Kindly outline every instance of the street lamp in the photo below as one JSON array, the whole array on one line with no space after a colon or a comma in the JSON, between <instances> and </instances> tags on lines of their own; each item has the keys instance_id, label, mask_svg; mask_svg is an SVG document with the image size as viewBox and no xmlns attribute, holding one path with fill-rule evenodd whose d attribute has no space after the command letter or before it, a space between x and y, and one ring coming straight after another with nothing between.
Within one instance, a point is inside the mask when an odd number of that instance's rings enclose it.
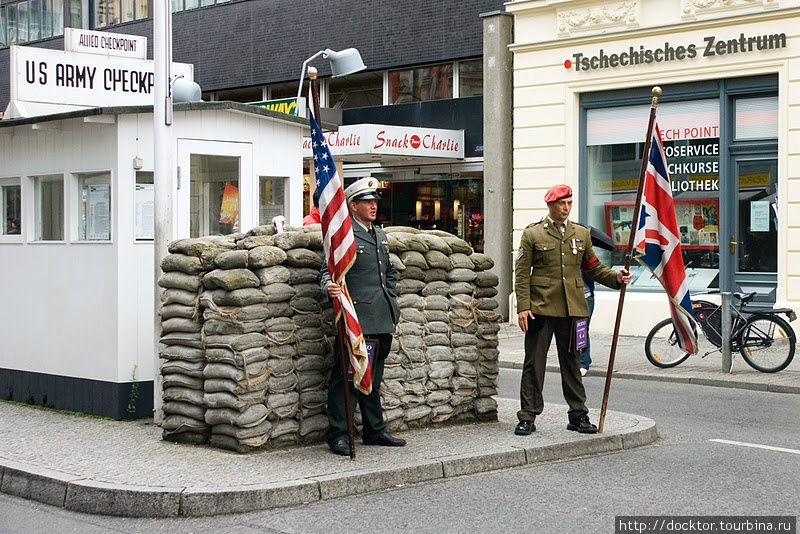
<instances>
[{"instance_id":1,"label":"street lamp","mask_svg":"<svg viewBox=\"0 0 800 534\"><path fill-rule=\"evenodd\" d=\"M331 73L333 77L339 77L346 76L365 69L366 67L362 59L358 50L354 48L348 48L338 52L328 49L321 50L308 58L303 62L297 95L297 102L301 98L302 88L306 72L306 67L309 62L321 55L330 62Z\"/></svg>"}]
</instances>

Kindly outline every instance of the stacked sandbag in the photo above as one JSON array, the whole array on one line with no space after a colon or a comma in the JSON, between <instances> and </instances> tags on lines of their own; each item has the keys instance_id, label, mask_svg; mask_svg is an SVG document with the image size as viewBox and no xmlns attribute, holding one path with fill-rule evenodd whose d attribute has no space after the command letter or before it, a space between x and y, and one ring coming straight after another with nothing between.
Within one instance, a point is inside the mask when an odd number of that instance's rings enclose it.
<instances>
[{"instance_id":1,"label":"stacked sandbag","mask_svg":"<svg viewBox=\"0 0 800 534\"><path fill-rule=\"evenodd\" d=\"M496 393L493 380L497 378L497 332L499 315L492 311L499 306L491 297L496 295L497 277L487 271L493 266L488 256L475 254L469 244L451 234L440 231L422 231L407 227L390 227L386 229L391 253L390 258L398 273L398 303L400 307L400 318L392 350L386 362L382 395L387 424L391 430L442 422L455 418L496 418L496 405L490 397Z\"/></svg>"},{"instance_id":2,"label":"stacked sandbag","mask_svg":"<svg viewBox=\"0 0 800 534\"><path fill-rule=\"evenodd\" d=\"M163 388L163 405L164 419L162 425L163 438L167 440L195 444L205 443L209 436L209 426L205 420L205 404L203 390L205 364L205 348L202 336L203 323L199 300L203 288L202 275L212 267L216 257L234 247L232 238L211 237L202 239L185 239L170 243L169 253L160 264L163 272L157 283L163 289L160 313L161 324L160 355L163 360L160 371Z\"/></svg>"},{"instance_id":3,"label":"stacked sandbag","mask_svg":"<svg viewBox=\"0 0 800 534\"><path fill-rule=\"evenodd\" d=\"M319 224L276 234L272 227L257 227L245 234L178 241L172 244L159 283L165 289L162 309L165 427L164 438L194 443L209 442L212 446L240 452L265 447L278 447L322 441L327 424L325 408L335 332L331 303L319 286L319 272L323 262L322 239ZM381 391L385 422L391 431L453 420L496 419L497 347L496 276L490 272L492 261L483 254L475 254L466 242L447 233L398 227L387 228L391 262L399 272L397 288L400 319L385 367Z\"/></svg>"}]
</instances>

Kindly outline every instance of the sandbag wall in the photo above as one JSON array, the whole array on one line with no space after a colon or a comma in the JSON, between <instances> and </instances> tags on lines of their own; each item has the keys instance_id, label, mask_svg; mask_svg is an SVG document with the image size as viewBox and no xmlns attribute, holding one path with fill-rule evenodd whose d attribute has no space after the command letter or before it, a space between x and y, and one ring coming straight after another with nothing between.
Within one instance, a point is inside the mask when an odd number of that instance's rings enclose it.
<instances>
[{"instance_id":1,"label":"sandbag wall","mask_svg":"<svg viewBox=\"0 0 800 534\"><path fill-rule=\"evenodd\" d=\"M164 418L163 439L213 446L241 452L264 446L276 447L322 440L327 421L325 410L327 380L333 361L334 328L330 303L319 286L319 270L323 262L322 239L319 224L275 234L272 227L258 227L245 234L179 240L170 244L159 285L164 289L161 308ZM387 424L392 430L459 419L495 419L496 411L497 344L496 275L488 271L493 265L489 257L474 253L467 243L447 233L395 227L387 229L392 261L399 273L398 291L401 316L392 350L386 361L382 398Z\"/></svg>"}]
</instances>

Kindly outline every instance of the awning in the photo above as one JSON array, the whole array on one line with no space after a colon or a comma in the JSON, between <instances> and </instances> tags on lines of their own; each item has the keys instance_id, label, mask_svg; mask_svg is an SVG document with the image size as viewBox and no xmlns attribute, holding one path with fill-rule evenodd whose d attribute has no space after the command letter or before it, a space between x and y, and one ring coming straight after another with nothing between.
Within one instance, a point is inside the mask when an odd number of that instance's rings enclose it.
<instances>
[{"instance_id":1,"label":"awning","mask_svg":"<svg viewBox=\"0 0 800 534\"><path fill-rule=\"evenodd\" d=\"M342 125L338 130L325 133L326 140L334 157L343 162L358 162L404 160L411 158L441 162L445 160L462 160L464 156L464 131L375 124ZM303 142L303 158L312 158L311 137L304 137Z\"/></svg>"}]
</instances>

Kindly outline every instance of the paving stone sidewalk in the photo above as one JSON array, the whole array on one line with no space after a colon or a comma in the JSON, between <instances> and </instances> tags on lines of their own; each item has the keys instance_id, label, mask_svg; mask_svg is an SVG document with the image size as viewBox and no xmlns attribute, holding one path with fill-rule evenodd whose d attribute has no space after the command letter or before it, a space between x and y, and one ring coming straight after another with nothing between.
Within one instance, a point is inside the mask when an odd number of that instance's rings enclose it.
<instances>
[{"instance_id":1,"label":"paving stone sidewalk","mask_svg":"<svg viewBox=\"0 0 800 534\"><path fill-rule=\"evenodd\" d=\"M604 434L584 435L566 431L567 406L549 405L536 421L537 431L528 437L514 436L516 401L499 399L499 421L420 429L401 433L409 441L405 448L368 447L358 444L356 461L330 454L324 444L240 455L208 447L176 444L160 440L160 428L147 421L123 422L76 416L0 402L0 491L80 512L137 517L199 516L242 512L294 505L444 478L627 449L651 443L658 438L654 421L638 416L609 411Z\"/></svg>"},{"instance_id":2,"label":"paving stone sidewalk","mask_svg":"<svg viewBox=\"0 0 800 534\"><path fill-rule=\"evenodd\" d=\"M663 369L653 366L646 358L644 351L645 337L622 336L618 338L613 377L646 380L656 380L787 393L800 394L800 356L796 356L787 368L776 373L762 373L748 366L737 352L733 356L732 372L726 375L722 371L722 357L720 352L715 352L703 358L700 354L693 356L674 368ZM523 338L525 334L515 325L503 324L500 333L500 367L521 369L524 358ZM591 355L593 361L589 372L590 376L605 376L608 366L612 336L591 333ZM548 358L548 371L558 371L558 360L553 341ZM701 354L714 348L702 337L699 344Z\"/></svg>"}]
</instances>

